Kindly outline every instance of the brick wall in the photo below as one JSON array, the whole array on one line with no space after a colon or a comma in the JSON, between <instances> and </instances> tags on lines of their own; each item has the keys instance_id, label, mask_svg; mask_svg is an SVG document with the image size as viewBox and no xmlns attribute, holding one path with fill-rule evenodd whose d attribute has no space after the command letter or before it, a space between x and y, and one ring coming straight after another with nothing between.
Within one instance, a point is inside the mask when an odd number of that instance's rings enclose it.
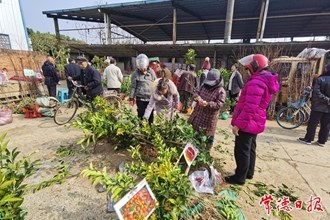
<instances>
[{"instance_id":1,"label":"brick wall","mask_svg":"<svg viewBox=\"0 0 330 220\"><path fill-rule=\"evenodd\" d=\"M43 63L46 57L35 52L25 51L8 50L0 49L0 71L4 68L8 70L7 74L9 79L14 76L23 77L23 69L31 69L36 72L40 72ZM0 104L7 104L13 102L17 102L27 97L34 97L40 94L37 88L37 84L34 82L11 80L10 79L10 83L4 86L0 84Z\"/></svg>"}]
</instances>

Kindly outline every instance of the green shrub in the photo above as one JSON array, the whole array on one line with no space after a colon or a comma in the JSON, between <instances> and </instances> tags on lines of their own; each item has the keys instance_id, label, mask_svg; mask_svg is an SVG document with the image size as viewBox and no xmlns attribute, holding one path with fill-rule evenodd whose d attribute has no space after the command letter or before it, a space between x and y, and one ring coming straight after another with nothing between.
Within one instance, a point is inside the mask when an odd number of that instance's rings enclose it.
<instances>
[{"instance_id":1,"label":"green shrub","mask_svg":"<svg viewBox=\"0 0 330 220\"><path fill-rule=\"evenodd\" d=\"M0 135L0 148L1 146L0 162L0 219L12 219L19 220L24 219L24 217L28 212L21 206L24 200L23 196L27 191L27 185L23 183L25 179L35 173L38 169L38 161L30 161L30 155L19 160L16 159L20 153L15 147L12 151L8 149L8 142L10 141L5 141L6 134Z\"/></svg>"}]
</instances>

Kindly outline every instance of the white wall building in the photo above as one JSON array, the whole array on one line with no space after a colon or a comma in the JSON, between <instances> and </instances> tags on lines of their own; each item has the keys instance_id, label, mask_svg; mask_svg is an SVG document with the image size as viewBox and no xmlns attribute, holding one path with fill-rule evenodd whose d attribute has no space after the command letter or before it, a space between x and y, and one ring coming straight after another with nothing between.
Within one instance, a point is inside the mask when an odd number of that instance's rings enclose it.
<instances>
[{"instance_id":1,"label":"white wall building","mask_svg":"<svg viewBox=\"0 0 330 220\"><path fill-rule=\"evenodd\" d=\"M22 10L21 9L21 5L20 0L0 0L0 48L12 49L17 50L30 50L30 46L29 41Z\"/></svg>"}]
</instances>

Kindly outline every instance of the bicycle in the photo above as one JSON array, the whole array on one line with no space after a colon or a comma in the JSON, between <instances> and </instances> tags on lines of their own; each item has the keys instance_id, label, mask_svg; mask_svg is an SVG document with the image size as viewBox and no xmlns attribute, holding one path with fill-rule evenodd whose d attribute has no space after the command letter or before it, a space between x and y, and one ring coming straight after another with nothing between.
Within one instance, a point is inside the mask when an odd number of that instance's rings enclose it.
<instances>
[{"instance_id":1,"label":"bicycle","mask_svg":"<svg viewBox=\"0 0 330 220\"><path fill-rule=\"evenodd\" d=\"M293 129L297 128L303 124L305 122L309 120L311 110L307 102L309 98L310 98L312 93L312 88L310 87L306 87L303 92L303 96L301 99L294 103L293 104L290 97L288 101L288 106L283 108L279 110L276 116L276 121L278 125L285 129Z\"/></svg>"},{"instance_id":2,"label":"bicycle","mask_svg":"<svg viewBox=\"0 0 330 220\"><path fill-rule=\"evenodd\" d=\"M93 109L91 101L87 101L78 95L77 90L79 87L83 87L85 86L81 85L74 81L72 81L74 86L72 97L70 99L66 100L62 103L59 103L58 106L55 111L54 118L54 122L59 125L63 125L71 121L72 119L76 114L79 107L80 106L84 106L88 109ZM116 108L121 108L122 102L121 98L119 97L117 93L107 93L105 92L103 96L104 99L111 105L115 105Z\"/></svg>"}]
</instances>

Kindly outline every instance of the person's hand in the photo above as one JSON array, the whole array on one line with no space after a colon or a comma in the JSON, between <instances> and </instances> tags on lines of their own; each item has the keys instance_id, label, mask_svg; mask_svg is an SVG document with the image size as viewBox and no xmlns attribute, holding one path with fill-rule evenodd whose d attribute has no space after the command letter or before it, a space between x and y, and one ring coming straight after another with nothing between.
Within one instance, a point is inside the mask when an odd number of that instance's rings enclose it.
<instances>
[{"instance_id":1,"label":"person's hand","mask_svg":"<svg viewBox=\"0 0 330 220\"><path fill-rule=\"evenodd\" d=\"M195 97L195 101L198 102L204 101L203 100L200 96L196 96L198 97Z\"/></svg>"},{"instance_id":2,"label":"person's hand","mask_svg":"<svg viewBox=\"0 0 330 220\"><path fill-rule=\"evenodd\" d=\"M203 107L205 107L209 104L208 103L207 101L203 101L202 104Z\"/></svg>"},{"instance_id":3,"label":"person's hand","mask_svg":"<svg viewBox=\"0 0 330 220\"><path fill-rule=\"evenodd\" d=\"M131 99L130 102L130 106L134 106L134 99Z\"/></svg>"},{"instance_id":4,"label":"person's hand","mask_svg":"<svg viewBox=\"0 0 330 220\"><path fill-rule=\"evenodd\" d=\"M232 128L232 132L235 136L239 136L239 133L238 133L240 129L236 126L233 126Z\"/></svg>"},{"instance_id":5,"label":"person's hand","mask_svg":"<svg viewBox=\"0 0 330 220\"><path fill-rule=\"evenodd\" d=\"M89 90L89 87L88 86L84 86L85 91L86 90Z\"/></svg>"},{"instance_id":6,"label":"person's hand","mask_svg":"<svg viewBox=\"0 0 330 220\"><path fill-rule=\"evenodd\" d=\"M70 81L72 81L74 79L70 76L69 75L67 79Z\"/></svg>"},{"instance_id":7,"label":"person's hand","mask_svg":"<svg viewBox=\"0 0 330 220\"><path fill-rule=\"evenodd\" d=\"M199 106L204 107L206 107L208 103L204 100L202 99L198 102Z\"/></svg>"}]
</instances>

